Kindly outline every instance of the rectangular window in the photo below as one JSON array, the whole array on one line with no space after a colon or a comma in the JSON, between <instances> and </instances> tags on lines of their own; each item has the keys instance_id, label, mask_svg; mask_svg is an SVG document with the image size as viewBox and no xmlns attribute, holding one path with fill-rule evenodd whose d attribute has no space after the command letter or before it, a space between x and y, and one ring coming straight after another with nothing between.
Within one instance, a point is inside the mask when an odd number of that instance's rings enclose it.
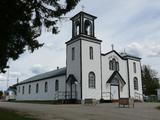
<instances>
[{"instance_id":1,"label":"rectangular window","mask_svg":"<svg viewBox=\"0 0 160 120\"><path fill-rule=\"evenodd\" d=\"M134 61L133 65L134 73L136 73L136 63Z\"/></svg>"},{"instance_id":2,"label":"rectangular window","mask_svg":"<svg viewBox=\"0 0 160 120\"><path fill-rule=\"evenodd\" d=\"M75 48L73 46L72 51L72 60L76 59L75 58Z\"/></svg>"},{"instance_id":3,"label":"rectangular window","mask_svg":"<svg viewBox=\"0 0 160 120\"><path fill-rule=\"evenodd\" d=\"M93 60L93 47L89 47L89 49L90 59Z\"/></svg>"}]
</instances>

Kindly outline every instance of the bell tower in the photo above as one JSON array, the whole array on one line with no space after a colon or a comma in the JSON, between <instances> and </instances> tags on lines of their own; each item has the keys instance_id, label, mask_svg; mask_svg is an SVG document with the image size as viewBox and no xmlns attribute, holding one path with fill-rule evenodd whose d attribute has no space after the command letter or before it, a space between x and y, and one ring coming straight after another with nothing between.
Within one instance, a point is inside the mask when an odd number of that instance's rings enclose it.
<instances>
[{"instance_id":1,"label":"bell tower","mask_svg":"<svg viewBox=\"0 0 160 120\"><path fill-rule=\"evenodd\" d=\"M95 37L94 28L95 28L94 25L94 21L97 17L94 16L86 13L85 12L81 12L71 18L72 22L72 38L76 37L80 35L84 35L92 37Z\"/></svg>"},{"instance_id":2,"label":"bell tower","mask_svg":"<svg viewBox=\"0 0 160 120\"><path fill-rule=\"evenodd\" d=\"M101 97L101 46L101 40L97 39L95 36L95 26L94 21L97 17L94 16L89 14L82 11L77 14L71 18L72 24L72 36L70 40L66 42L66 57L67 75L66 90L68 91L72 91L71 93L75 91L77 91L71 95L76 94L76 99L81 101L82 103L84 99L89 98L93 98L99 100ZM74 96L71 97L74 98Z\"/></svg>"}]
</instances>

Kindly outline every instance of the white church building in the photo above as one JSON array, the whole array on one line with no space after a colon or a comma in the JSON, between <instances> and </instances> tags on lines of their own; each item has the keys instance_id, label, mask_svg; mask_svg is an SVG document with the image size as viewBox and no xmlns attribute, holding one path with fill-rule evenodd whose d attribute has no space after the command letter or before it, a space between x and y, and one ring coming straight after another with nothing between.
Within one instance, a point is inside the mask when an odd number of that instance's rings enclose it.
<instances>
[{"instance_id":1,"label":"white church building","mask_svg":"<svg viewBox=\"0 0 160 120\"><path fill-rule=\"evenodd\" d=\"M69 100L73 100L78 102L82 102L86 99L95 99L99 101L100 99L111 101L116 101L120 98L133 98L136 100L143 100L142 93L141 67L141 61L140 63L141 58L135 56L129 55L126 53L118 53L117 51L113 50L105 54L101 53L101 41L95 37L95 21L94 21L97 17L84 12L80 12L71 18L72 22L72 38L66 42L66 67L62 68L57 68L56 70L47 72L39 75L37 75L16 84L17 93L16 94L16 101L31 101L35 100L46 101Z\"/></svg>"}]
</instances>

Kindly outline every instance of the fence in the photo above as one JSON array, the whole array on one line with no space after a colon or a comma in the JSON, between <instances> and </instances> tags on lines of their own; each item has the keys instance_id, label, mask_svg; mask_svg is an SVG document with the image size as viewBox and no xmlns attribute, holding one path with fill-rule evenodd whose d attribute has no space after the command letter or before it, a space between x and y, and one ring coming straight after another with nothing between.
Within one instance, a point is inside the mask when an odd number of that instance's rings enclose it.
<instances>
[{"instance_id":1,"label":"fence","mask_svg":"<svg viewBox=\"0 0 160 120\"><path fill-rule=\"evenodd\" d=\"M75 91L69 92L71 91L57 91L55 94L55 100L62 100L75 99L77 98L77 92Z\"/></svg>"}]
</instances>

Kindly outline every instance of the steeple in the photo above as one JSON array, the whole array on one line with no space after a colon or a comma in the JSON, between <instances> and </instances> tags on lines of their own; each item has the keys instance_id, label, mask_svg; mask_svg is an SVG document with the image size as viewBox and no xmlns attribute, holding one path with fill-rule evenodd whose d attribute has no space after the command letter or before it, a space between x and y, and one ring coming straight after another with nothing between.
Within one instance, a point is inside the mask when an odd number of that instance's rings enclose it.
<instances>
[{"instance_id":1,"label":"steeple","mask_svg":"<svg viewBox=\"0 0 160 120\"><path fill-rule=\"evenodd\" d=\"M72 38L76 37L80 35L84 35L92 37L95 37L94 29L95 31L94 25L94 21L97 17L94 16L89 14L82 11L80 12L71 18L72 22Z\"/></svg>"}]
</instances>

